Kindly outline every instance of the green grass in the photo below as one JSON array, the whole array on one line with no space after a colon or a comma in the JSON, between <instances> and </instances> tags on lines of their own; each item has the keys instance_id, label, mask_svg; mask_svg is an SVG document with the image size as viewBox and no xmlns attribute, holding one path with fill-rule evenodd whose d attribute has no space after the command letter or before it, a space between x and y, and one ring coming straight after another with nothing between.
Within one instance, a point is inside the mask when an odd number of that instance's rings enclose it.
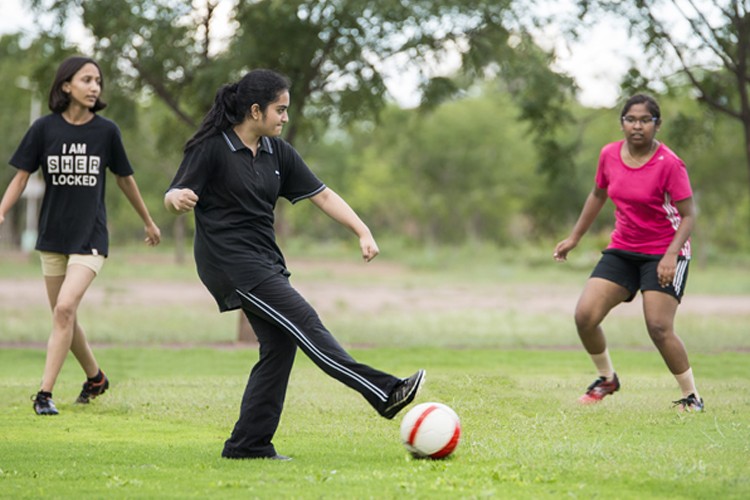
<instances>
[{"instance_id":1,"label":"green grass","mask_svg":"<svg viewBox=\"0 0 750 500\"><path fill-rule=\"evenodd\" d=\"M53 393L61 415L45 418L34 416L30 401L43 367L50 315L46 307L4 307L0 303L0 341L22 347L0 349L0 498L408 498L750 498L750 312L694 314L687 308L677 316L677 328L687 348L707 410L704 414L680 414L669 404L680 395L676 384L648 339L641 314L619 315L605 322L614 362L623 383L622 391L595 407L579 407L574 401L596 375L577 339L569 310L541 314L521 309L414 310L407 313L398 308L359 313L342 304L323 315L324 321L358 360L403 377L424 366L429 374L419 401L440 401L452 406L462 418L463 436L455 455L441 462L411 459L399 442L399 417L389 422L377 416L359 395L328 378L300 353L294 370L281 425L274 441L280 452L295 457L291 463L222 460L218 455L235 421L244 385L258 354L251 348L234 346L237 314L219 315L214 304L127 306L119 290L122 278L195 284L194 265L173 266L168 248L145 254L126 249L113 255L95 285L111 297L96 307L81 306L78 318L88 330L98 359L112 380L111 391L87 406L72 405L84 376L72 356L66 363ZM308 254L291 252L290 262L295 282L328 281L360 285L366 298L368 285L417 290L449 284L459 286L550 284L578 294L597 253L584 251L568 267L550 263L542 250L526 252L524 260L517 256L467 248L400 253L402 260L381 261L403 266L403 272L361 274L294 265ZM741 259L725 266L692 267L688 293L750 295L750 267ZM0 258L0 279L41 280L36 257ZM357 263L356 249L347 248L346 258L337 250L317 250L314 258Z\"/></svg>"},{"instance_id":2,"label":"green grass","mask_svg":"<svg viewBox=\"0 0 750 500\"><path fill-rule=\"evenodd\" d=\"M293 462L229 461L219 458L222 445L231 430L249 368L257 357L253 349L155 349L115 348L97 350L112 379L111 391L84 407L71 404L80 388L81 374L72 357L64 368L55 393L61 415L45 418L34 416L28 396L35 388L26 373L40 371L45 353L39 350L3 350L0 359L0 498L58 497L127 498L466 498L747 498L750 494L747 458L750 448L750 396L748 355L733 353L692 356L708 409L704 414L679 414L669 404L679 393L657 354L625 350L614 354L623 383L621 392L595 407L579 407L574 401L591 379L589 361L580 352L531 350L368 349L352 351L358 360L404 376L420 365L428 370L428 379L418 401L442 401L452 406L462 418L463 435L455 454L445 461L413 460L399 443L399 417L389 422L377 416L359 395L328 378L301 355L297 360L281 425L274 442L279 452L294 456Z\"/></svg>"}]
</instances>

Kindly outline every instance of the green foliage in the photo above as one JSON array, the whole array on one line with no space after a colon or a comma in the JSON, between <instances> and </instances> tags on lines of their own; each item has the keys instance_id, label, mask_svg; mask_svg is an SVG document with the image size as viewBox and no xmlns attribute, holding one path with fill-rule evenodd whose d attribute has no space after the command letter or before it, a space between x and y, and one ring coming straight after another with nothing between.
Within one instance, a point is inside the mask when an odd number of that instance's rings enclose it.
<instances>
[{"instance_id":1,"label":"green foliage","mask_svg":"<svg viewBox=\"0 0 750 500\"><path fill-rule=\"evenodd\" d=\"M0 158L3 166L0 170L0 193L2 193L16 172L16 168L7 168L7 164L29 126L31 120L47 112L47 101L49 90L57 65L53 58L62 58L70 54L70 50L66 48L62 39L53 35L42 35L31 43L25 41L19 33L15 35L0 35L0 73L7 84L0 98L0 109L3 113L3 118L0 122ZM0 247L17 247L21 242L21 232L25 225L25 210L15 210L6 215L6 220L0 228Z\"/></svg>"},{"instance_id":2,"label":"green foliage","mask_svg":"<svg viewBox=\"0 0 750 500\"><path fill-rule=\"evenodd\" d=\"M495 33L503 36L490 46L480 44L466 55L462 72L471 75L486 67L492 68L490 81L513 98L513 103L518 111L518 120L532 138L535 168L539 176L528 198L527 210L535 221L535 230L543 233L556 227L577 205L572 201L580 191L576 187L576 155L580 146L580 136L569 133L569 125L573 120L572 102L577 90L572 78L551 70L556 55L538 48L531 35L522 30L510 33L499 30Z\"/></svg>"},{"instance_id":3,"label":"green foliage","mask_svg":"<svg viewBox=\"0 0 750 500\"><path fill-rule=\"evenodd\" d=\"M370 2L269 1L240 3L232 20L237 31L223 48L204 33L213 11L164 0L128 0L116 3L74 0L53 3L34 0L35 5L63 16L79 12L95 36L95 55L103 65L106 81L105 99L111 105L102 113L120 124L141 191L167 240L175 220L161 209L163 193L180 160L182 147L212 100L218 86L239 76L246 69L260 65L280 68L294 79L292 118L288 136L323 181L345 197L379 236L388 236L408 246L483 243L512 247L517 242L563 237L571 227L591 187L600 147L621 137L616 109L586 109L573 104L574 87L569 78L549 70L555 56L539 49L521 28L506 2ZM750 200L745 188L747 177L742 125L724 113L702 107L689 82L675 78L659 97L665 117L660 136L688 165L700 212L694 240L697 257L711 260L726 252L746 252L750 244ZM414 111L389 106L377 60L393 63L406 54L410 68L442 55L464 37L463 66L454 76L423 75L424 104ZM2 37L2 69L36 81L41 99L60 58L72 51L54 30L23 47L18 37ZM277 219L282 240L291 234L307 239L350 239L351 235L304 202L293 209L281 201ZM6 112L0 145L8 158L26 129L28 92L12 86L2 99ZM125 199L110 181L108 200L110 225L115 246L142 239L142 226ZM591 229L596 241L604 244L613 219L609 204ZM24 216L21 207L11 213L4 231L15 233ZM633 90L650 85L645 73L630 74ZM13 168L0 173L4 187L13 174ZM603 14L593 9L586 15L585 24ZM107 16L111 9L131 16ZM16 233L3 240L19 242Z\"/></svg>"},{"instance_id":4,"label":"green foliage","mask_svg":"<svg viewBox=\"0 0 750 500\"><path fill-rule=\"evenodd\" d=\"M375 228L394 233L404 233L423 242L454 242L487 239L499 242L511 239L513 230L522 227L522 221L516 218L528 195L520 187L532 176L527 167L533 160L533 151L521 128L501 124L515 124L518 120L506 96L498 95L447 103L431 112L392 110L385 114L378 125L350 129L351 140L333 139L333 145L311 149L308 160L314 166L320 166L319 174L332 188L346 194L355 206L368 213ZM339 151L351 151L344 157Z\"/></svg>"},{"instance_id":5,"label":"green foliage","mask_svg":"<svg viewBox=\"0 0 750 500\"><path fill-rule=\"evenodd\" d=\"M743 130L735 139L744 146L744 161L735 166L743 165L745 192L750 184L750 101L746 98L750 90L750 19L750 12L744 2L725 0L714 2L689 2L685 5L677 0L625 2L578 0L579 16L586 26L610 13L629 25L634 40L644 48L644 56L623 80L623 90L627 92L658 88L688 88L699 102L709 109L737 121ZM690 26L688 30L677 28L679 24ZM672 18L667 17L666 12L672 12Z\"/></svg>"},{"instance_id":6,"label":"green foliage","mask_svg":"<svg viewBox=\"0 0 750 500\"><path fill-rule=\"evenodd\" d=\"M3 168L0 168L0 186L4 189L15 174L15 168L7 168L7 162L11 157L26 130L30 116L29 112L32 95L30 91L19 88L16 79L24 74L24 68L20 66L22 58L22 49L19 44L19 36L1 36L0 41L0 74L10 76L4 92L0 93L0 107L3 111L4 118L0 122L0 157L3 162ZM13 230L23 223L21 211L17 211L7 214L5 223L0 227L5 245L10 238L16 245L20 243Z\"/></svg>"},{"instance_id":7,"label":"green foliage","mask_svg":"<svg viewBox=\"0 0 750 500\"><path fill-rule=\"evenodd\" d=\"M217 87L253 67L267 67L279 70L292 78L292 94L299 118L286 127L286 137L293 143L299 135L309 135L316 130L316 122L329 123L332 117L341 122L375 118L387 102L388 94L384 79L385 67L394 61L408 60L411 67L420 68L423 81L429 86L430 78L425 72L426 63L440 62L460 43L469 47L495 41L510 10L511 2L418 0L409 2L362 0L331 2L316 0L237 2L229 21L233 32L221 47L212 35L216 4L212 2L200 6L169 0L123 0L112 4L95 0L29 0L36 12L52 13L62 26L72 13L79 14L94 38L94 53L110 75L132 100L146 90L165 103L177 120L194 128L209 106Z\"/></svg>"}]
</instances>

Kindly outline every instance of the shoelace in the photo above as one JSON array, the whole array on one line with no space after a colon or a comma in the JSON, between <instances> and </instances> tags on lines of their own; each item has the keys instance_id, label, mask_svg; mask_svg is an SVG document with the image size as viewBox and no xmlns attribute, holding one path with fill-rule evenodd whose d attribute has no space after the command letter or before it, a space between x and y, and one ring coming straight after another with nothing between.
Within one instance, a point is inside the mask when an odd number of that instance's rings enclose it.
<instances>
[{"instance_id":1,"label":"shoelace","mask_svg":"<svg viewBox=\"0 0 750 500\"><path fill-rule=\"evenodd\" d=\"M691 394L687 397L683 398L679 400L673 401L673 407L682 406L686 408L700 405L699 401Z\"/></svg>"},{"instance_id":2,"label":"shoelace","mask_svg":"<svg viewBox=\"0 0 750 500\"><path fill-rule=\"evenodd\" d=\"M103 378L98 382L86 381L83 390L89 393L97 393L104 385L105 379Z\"/></svg>"},{"instance_id":3,"label":"shoelace","mask_svg":"<svg viewBox=\"0 0 750 500\"><path fill-rule=\"evenodd\" d=\"M606 382L606 378L602 376L597 379L587 388L587 392L597 387L603 383Z\"/></svg>"}]
</instances>

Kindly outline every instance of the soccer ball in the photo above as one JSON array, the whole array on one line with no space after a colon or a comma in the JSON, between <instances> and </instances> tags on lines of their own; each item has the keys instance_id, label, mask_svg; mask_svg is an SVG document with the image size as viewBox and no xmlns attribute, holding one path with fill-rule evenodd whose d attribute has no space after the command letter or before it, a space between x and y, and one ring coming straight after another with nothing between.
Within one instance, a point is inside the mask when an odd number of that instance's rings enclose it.
<instances>
[{"instance_id":1,"label":"soccer ball","mask_svg":"<svg viewBox=\"0 0 750 500\"><path fill-rule=\"evenodd\" d=\"M455 411L446 405L434 402L429 402L416 405L403 417L400 428L400 434L402 442L407 450L416 458L428 458L437 459L446 457L454 451L459 442L461 431L460 421Z\"/></svg>"}]
</instances>

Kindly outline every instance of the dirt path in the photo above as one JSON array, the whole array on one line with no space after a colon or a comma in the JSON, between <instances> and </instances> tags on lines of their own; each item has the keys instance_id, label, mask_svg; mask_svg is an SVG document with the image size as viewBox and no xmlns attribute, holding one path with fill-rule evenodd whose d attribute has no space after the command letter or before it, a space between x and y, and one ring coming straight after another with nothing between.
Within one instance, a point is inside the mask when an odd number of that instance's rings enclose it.
<instances>
[{"instance_id":1,"label":"dirt path","mask_svg":"<svg viewBox=\"0 0 750 500\"><path fill-rule=\"evenodd\" d=\"M411 280L406 284L399 284L398 275L407 271L397 266L379 263L377 283L368 283L367 273L373 271L360 265L313 262L295 262L295 286L322 313L339 310L367 313L437 310L442 311L481 310L512 311L528 313L557 313L572 314L580 289L566 285L520 285L486 284L475 286L467 284L418 285ZM115 286L95 281L85 299L88 304L116 303L126 305L182 304L186 305L211 303L213 299L198 280L185 282L142 280L119 280ZM688 294L683 301L682 312L690 314L708 314L745 315L750 313L750 295L718 296ZM42 279L0 279L0 309L48 304ZM635 304L616 309L612 314L623 315L641 315L641 309L636 300ZM389 274L388 284L382 284L383 273Z\"/></svg>"}]
</instances>

